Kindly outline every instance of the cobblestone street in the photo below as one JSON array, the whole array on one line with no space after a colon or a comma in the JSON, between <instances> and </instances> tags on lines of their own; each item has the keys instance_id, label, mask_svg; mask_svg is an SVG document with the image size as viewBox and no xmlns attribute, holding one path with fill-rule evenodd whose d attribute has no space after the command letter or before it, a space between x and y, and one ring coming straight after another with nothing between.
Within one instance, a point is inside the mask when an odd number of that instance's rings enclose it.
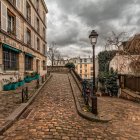
<instances>
[{"instance_id":1,"label":"cobblestone street","mask_svg":"<svg viewBox=\"0 0 140 140\"><path fill-rule=\"evenodd\" d=\"M78 115L76 110L74 101L70 85L67 74L53 74L52 78L43 88L40 93L37 97L34 102L21 117L12 127L5 132L3 136L0 136L0 140L33 140L64 139L69 140L67 139L76 140L140 140L140 106L139 104L128 101L122 99L106 97L99 97L98 100L99 113L105 113L110 116L111 116L112 120L107 123L98 123L89 121L82 118Z\"/></svg>"}]
</instances>

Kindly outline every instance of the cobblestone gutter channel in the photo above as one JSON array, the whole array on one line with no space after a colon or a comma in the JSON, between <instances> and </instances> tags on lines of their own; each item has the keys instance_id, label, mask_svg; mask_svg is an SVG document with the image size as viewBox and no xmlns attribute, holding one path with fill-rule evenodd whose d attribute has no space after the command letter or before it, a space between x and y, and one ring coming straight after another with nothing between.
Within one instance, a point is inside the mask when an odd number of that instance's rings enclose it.
<instances>
[{"instance_id":1,"label":"cobblestone gutter channel","mask_svg":"<svg viewBox=\"0 0 140 140\"><path fill-rule=\"evenodd\" d=\"M1 119L3 123L1 123L0 130L0 135L2 135L8 128L12 126L12 125L21 115L28 107L34 100L38 94L44 86L49 80L52 76L51 74L47 79L43 84L43 85L40 86L39 89L35 90L37 91L33 90L36 92L32 92L32 96L31 94L28 101L26 102L28 103L20 103L22 104L18 107L17 105L17 107L9 116L4 119Z\"/></svg>"},{"instance_id":2,"label":"cobblestone gutter channel","mask_svg":"<svg viewBox=\"0 0 140 140\"><path fill-rule=\"evenodd\" d=\"M82 94L80 88L80 84L78 87L77 83L78 84L76 80L76 78L73 73L69 74L68 76L71 87L75 103L78 114L84 118L90 120L90 121L101 122L105 123L106 122L110 121L110 118L109 118L105 115L102 116L99 114L96 116L90 112L89 112L85 110L86 106L84 103L84 100L82 96L81 96Z\"/></svg>"}]
</instances>

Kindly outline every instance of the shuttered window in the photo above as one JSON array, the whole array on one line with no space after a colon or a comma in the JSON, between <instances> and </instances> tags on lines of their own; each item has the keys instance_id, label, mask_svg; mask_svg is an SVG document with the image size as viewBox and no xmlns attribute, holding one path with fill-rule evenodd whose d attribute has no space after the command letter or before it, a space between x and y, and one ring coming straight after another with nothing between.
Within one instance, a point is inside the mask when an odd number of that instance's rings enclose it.
<instances>
[{"instance_id":1,"label":"shuttered window","mask_svg":"<svg viewBox=\"0 0 140 140\"><path fill-rule=\"evenodd\" d=\"M7 31L7 7L1 0L1 29L5 31L6 33Z\"/></svg>"},{"instance_id":2,"label":"shuttered window","mask_svg":"<svg viewBox=\"0 0 140 140\"><path fill-rule=\"evenodd\" d=\"M26 15L27 13L26 17L29 23L31 23L31 7L27 1L26 3L26 7L27 11Z\"/></svg>"},{"instance_id":3,"label":"shuttered window","mask_svg":"<svg viewBox=\"0 0 140 140\"><path fill-rule=\"evenodd\" d=\"M21 39L21 35L20 28L21 30L20 22L21 22L19 18L17 16L16 19L16 35L17 39L21 40L19 39Z\"/></svg>"},{"instance_id":4,"label":"shuttered window","mask_svg":"<svg viewBox=\"0 0 140 140\"><path fill-rule=\"evenodd\" d=\"M38 37L37 40L37 50L40 51L40 41Z\"/></svg>"},{"instance_id":5,"label":"shuttered window","mask_svg":"<svg viewBox=\"0 0 140 140\"><path fill-rule=\"evenodd\" d=\"M16 31L16 26L15 15L8 10L7 21L8 25L7 32L13 35L15 35Z\"/></svg>"},{"instance_id":6,"label":"shuttered window","mask_svg":"<svg viewBox=\"0 0 140 140\"><path fill-rule=\"evenodd\" d=\"M27 35L27 45L31 46L31 32L27 27L26 37Z\"/></svg>"}]
</instances>

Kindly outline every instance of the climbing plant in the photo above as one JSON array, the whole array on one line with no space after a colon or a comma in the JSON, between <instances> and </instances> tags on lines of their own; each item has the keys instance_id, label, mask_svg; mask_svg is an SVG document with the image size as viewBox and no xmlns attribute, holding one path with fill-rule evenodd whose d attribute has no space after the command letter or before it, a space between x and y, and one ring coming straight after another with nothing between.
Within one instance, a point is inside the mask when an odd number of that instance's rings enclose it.
<instances>
[{"instance_id":1,"label":"climbing plant","mask_svg":"<svg viewBox=\"0 0 140 140\"><path fill-rule=\"evenodd\" d=\"M115 95L117 95L118 90L117 79L118 77L117 72L114 72L113 69L109 70L109 64L110 62L116 54L118 52L115 50L111 50L113 51L106 51L100 52L98 56L99 68L99 80L102 85L103 85L102 89L105 93L105 89L106 90L112 94Z\"/></svg>"}]
</instances>

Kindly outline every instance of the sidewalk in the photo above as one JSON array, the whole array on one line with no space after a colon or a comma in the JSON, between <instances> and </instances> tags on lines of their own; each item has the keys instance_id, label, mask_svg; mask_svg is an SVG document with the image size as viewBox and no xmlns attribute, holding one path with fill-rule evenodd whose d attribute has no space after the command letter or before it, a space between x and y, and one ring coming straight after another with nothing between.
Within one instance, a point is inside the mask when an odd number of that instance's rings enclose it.
<instances>
[{"instance_id":1,"label":"sidewalk","mask_svg":"<svg viewBox=\"0 0 140 140\"><path fill-rule=\"evenodd\" d=\"M19 87L18 89L11 91L1 91L0 94L0 126L2 126L5 122L5 118L9 116L15 109L19 107L22 101L22 95L21 97L22 89L24 87ZM35 81L30 82L32 83L26 83L24 86L26 87L27 85L29 93L27 94L29 94L29 98L31 98L34 93L37 89L36 88L36 81L37 83L36 79Z\"/></svg>"}]
</instances>

